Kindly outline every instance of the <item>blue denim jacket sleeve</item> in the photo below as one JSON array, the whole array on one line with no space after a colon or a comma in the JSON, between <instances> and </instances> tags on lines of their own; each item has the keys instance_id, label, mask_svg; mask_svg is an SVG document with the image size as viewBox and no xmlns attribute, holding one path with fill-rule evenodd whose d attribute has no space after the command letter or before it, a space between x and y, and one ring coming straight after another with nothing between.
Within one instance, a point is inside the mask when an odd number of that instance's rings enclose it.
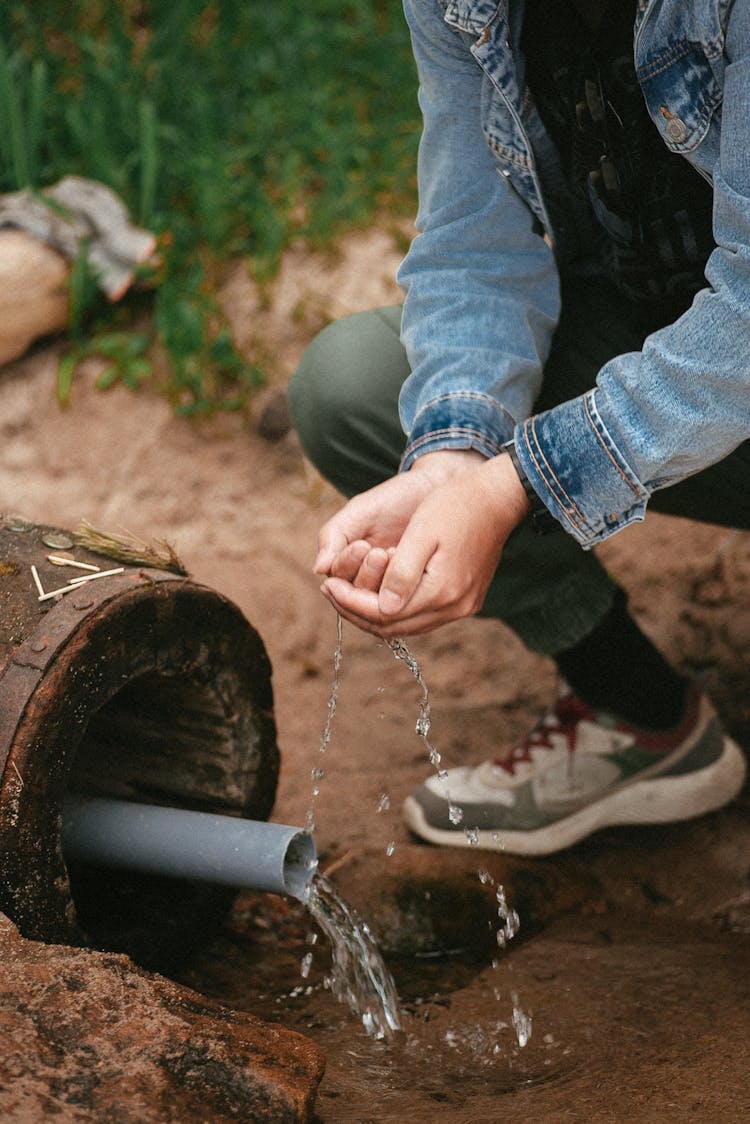
<instances>
[{"instance_id":1,"label":"blue denim jacket sleeve","mask_svg":"<svg viewBox=\"0 0 750 1124\"><path fill-rule=\"evenodd\" d=\"M401 468L406 470L420 454L444 448L476 448L490 457L511 437L517 420L528 416L541 383L541 374L559 312L558 278L551 250L533 226L535 217L500 171L482 131L482 74L462 35L445 26L437 1L405 3L419 75L423 130L419 153L420 206L416 224L419 232L406 257L397 278L405 292L401 335L413 370L400 396L401 423L409 437Z\"/></svg>"},{"instance_id":2,"label":"blue denim jacket sleeve","mask_svg":"<svg viewBox=\"0 0 750 1124\"><path fill-rule=\"evenodd\" d=\"M527 205L498 174L478 125L481 76L461 37L441 26L438 6L413 0L410 19L422 86L425 138L420 163L421 231L401 271L407 294L404 335L414 372L402 395L402 418L409 437L404 467L424 450L458 446L457 432L465 428L464 444L483 447L469 435L476 425L495 442L508 426L487 424L493 409L514 418L517 454L534 488L565 529L587 548L644 515L649 496L723 458L750 435L750 114L750 0L735 0L722 57L723 104L702 115L696 136L671 145L701 166L700 151L714 154L702 170L713 178L715 247L706 270L707 285L681 319L648 337L641 352L620 355L604 366L590 392L537 416L530 416L557 311L553 262L534 230ZM668 119L690 117L690 101L708 63L673 47L677 21L694 8L665 0L659 7L660 19L672 14L672 66L653 67L657 83L654 122L663 129ZM705 140L709 124L719 143Z\"/></svg>"},{"instance_id":3,"label":"blue denim jacket sleeve","mask_svg":"<svg viewBox=\"0 0 750 1124\"><path fill-rule=\"evenodd\" d=\"M750 435L750 52L750 1L737 0L730 17L724 49L723 100L711 127L721 132L716 155L709 169L714 187L714 237L716 245L705 270L708 284L681 319L648 337L641 352L619 356L603 367L591 392L519 424L516 434L517 452L529 479L551 511L584 546L592 545L633 521L643 519L650 493L675 483L726 456ZM676 99L690 96L687 73L681 86L664 84L661 93L671 95L675 118L688 112Z\"/></svg>"}]
</instances>

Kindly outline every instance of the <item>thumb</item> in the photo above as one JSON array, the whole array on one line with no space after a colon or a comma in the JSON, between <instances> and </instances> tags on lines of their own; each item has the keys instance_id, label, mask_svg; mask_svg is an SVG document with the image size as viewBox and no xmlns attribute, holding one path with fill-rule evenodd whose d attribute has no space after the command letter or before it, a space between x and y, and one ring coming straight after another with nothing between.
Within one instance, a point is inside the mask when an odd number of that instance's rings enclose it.
<instances>
[{"instance_id":1,"label":"thumb","mask_svg":"<svg viewBox=\"0 0 750 1124\"><path fill-rule=\"evenodd\" d=\"M378 599L379 610L385 616L392 616L401 612L411 599L421 583L426 567L436 548L437 544L435 536L425 528L420 528L418 520L412 520L397 548L392 553L379 590Z\"/></svg>"}]
</instances>

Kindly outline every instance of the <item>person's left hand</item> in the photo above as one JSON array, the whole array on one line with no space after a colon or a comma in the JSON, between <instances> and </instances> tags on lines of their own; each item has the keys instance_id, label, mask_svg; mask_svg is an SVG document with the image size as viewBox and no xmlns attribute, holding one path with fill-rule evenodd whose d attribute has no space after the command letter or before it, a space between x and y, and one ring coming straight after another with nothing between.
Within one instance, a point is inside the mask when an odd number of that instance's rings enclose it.
<instances>
[{"instance_id":1,"label":"person's left hand","mask_svg":"<svg viewBox=\"0 0 750 1124\"><path fill-rule=\"evenodd\" d=\"M528 513L528 500L508 455L499 455L465 471L430 491L411 516L396 547L388 551L376 547L368 551L364 543L357 571L347 578L328 576L321 587L324 594L344 618L363 629L387 639L430 631L445 623L476 613L480 609L500 558L506 538ZM409 473L420 471L418 459Z\"/></svg>"}]
</instances>

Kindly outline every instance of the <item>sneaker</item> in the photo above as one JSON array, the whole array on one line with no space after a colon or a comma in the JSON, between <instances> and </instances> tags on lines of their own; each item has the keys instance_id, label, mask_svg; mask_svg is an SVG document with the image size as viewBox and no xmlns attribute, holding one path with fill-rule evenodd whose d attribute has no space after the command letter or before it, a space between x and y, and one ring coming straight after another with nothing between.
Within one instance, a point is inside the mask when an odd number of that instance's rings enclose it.
<instances>
[{"instance_id":1,"label":"sneaker","mask_svg":"<svg viewBox=\"0 0 750 1124\"><path fill-rule=\"evenodd\" d=\"M466 847L473 846L523 855L546 855L568 847L604 826L631 824L654 824L688 819L717 809L735 797L743 786L746 769L744 754L724 733L708 698L694 686L689 693L685 715L677 727L667 731L641 730L595 710L569 691L561 693L554 708L535 727L531 734L505 757L473 767L456 768L430 778L403 805L406 824L418 836L432 843Z\"/></svg>"}]
</instances>

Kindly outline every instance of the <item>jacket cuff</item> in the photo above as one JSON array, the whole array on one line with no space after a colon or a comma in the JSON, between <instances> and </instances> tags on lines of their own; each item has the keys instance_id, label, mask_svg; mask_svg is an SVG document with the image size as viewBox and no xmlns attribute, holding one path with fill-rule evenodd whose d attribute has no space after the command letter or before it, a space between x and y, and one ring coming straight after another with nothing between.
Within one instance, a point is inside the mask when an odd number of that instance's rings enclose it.
<instances>
[{"instance_id":1,"label":"jacket cuff","mask_svg":"<svg viewBox=\"0 0 750 1124\"><path fill-rule=\"evenodd\" d=\"M603 422L596 405L596 389L528 419L515 429L515 445L517 456L530 483L550 512L584 548L590 548L633 522L643 520L650 493L639 480L623 456Z\"/></svg>"},{"instance_id":2,"label":"jacket cuff","mask_svg":"<svg viewBox=\"0 0 750 1124\"><path fill-rule=\"evenodd\" d=\"M416 415L400 465L400 471L406 471L417 458L427 453L445 449L475 449L488 458L500 453L503 445L512 437L515 421L494 398L481 394L462 391L443 395L433 400Z\"/></svg>"}]
</instances>

